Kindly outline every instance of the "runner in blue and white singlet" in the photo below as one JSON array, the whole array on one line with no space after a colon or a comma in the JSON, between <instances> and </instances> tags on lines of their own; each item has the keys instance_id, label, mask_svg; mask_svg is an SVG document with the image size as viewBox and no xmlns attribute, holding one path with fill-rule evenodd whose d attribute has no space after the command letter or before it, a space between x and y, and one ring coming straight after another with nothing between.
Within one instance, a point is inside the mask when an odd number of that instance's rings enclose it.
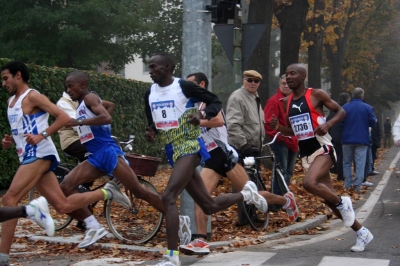
<instances>
[{"instance_id":1,"label":"runner in blue and white singlet","mask_svg":"<svg viewBox=\"0 0 400 266\"><path fill-rule=\"evenodd\" d=\"M21 164L29 163L39 158L49 158L52 162L49 170L54 170L58 165L60 160L55 146L51 138L42 141L35 145L28 144L24 135L27 134L33 134L37 135L46 130L48 123L49 114L43 110L39 113L27 115L23 114L22 107L22 102L31 91L39 92L29 88L25 93L20 96L13 107L8 106L7 112L13 138L16 145L16 151ZM10 98L9 103L13 102L15 95ZM52 155L55 159L50 159Z\"/></svg>"}]
</instances>

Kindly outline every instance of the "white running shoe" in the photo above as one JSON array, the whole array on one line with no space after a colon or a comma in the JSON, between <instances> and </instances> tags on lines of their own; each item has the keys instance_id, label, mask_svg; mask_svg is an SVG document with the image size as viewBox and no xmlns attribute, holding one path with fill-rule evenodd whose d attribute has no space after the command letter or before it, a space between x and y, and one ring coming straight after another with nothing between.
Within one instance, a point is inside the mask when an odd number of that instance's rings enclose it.
<instances>
[{"instance_id":1,"label":"white running shoe","mask_svg":"<svg viewBox=\"0 0 400 266\"><path fill-rule=\"evenodd\" d=\"M342 202L342 204L341 205L337 207L338 211L341 213L342 219L344 223L344 226L349 227L350 227L354 224L355 218L355 214L352 206L352 202L350 198L350 197L345 196L341 196Z\"/></svg>"},{"instance_id":2,"label":"white running shoe","mask_svg":"<svg viewBox=\"0 0 400 266\"><path fill-rule=\"evenodd\" d=\"M364 251L366 245L373 240L373 236L369 230L365 228L365 231L363 236L361 232L359 233L357 233L357 238L356 243L353 247L352 245L351 251L356 252L360 252Z\"/></svg>"},{"instance_id":3,"label":"white running shoe","mask_svg":"<svg viewBox=\"0 0 400 266\"><path fill-rule=\"evenodd\" d=\"M255 183L251 181L247 181L241 192L243 194L244 200L247 204L254 204L259 211L266 213L268 210L268 206L267 202L264 197L263 197L258 193L256 184Z\"/></svg>"},{"instance_id":4,"label":"white running shoe","mask_svg":"<svg viewBox=\"0 0 400 266\"><path fill-rule=\"evenodd\" d=\"M163 257L165 260L160 261L156 266L181 266L181 263L179 259L179 255L174 254L173 256L168 256L170 255L167 254L163 255Z\"/></svg>"},{"instance_id":5,"label":"white running shoe","mask_svg":"<svg viewBox=\"0 0 400 266\"><path fill-rule=\"evenodd\" d=\"M85 248L92 245L98 240L105 236L108 233L107 230L103 227L96 229L88 229L85 234L85 236L82 242L78 244L77 248Z\"/></svg>"},{"instance_id":6,"label":"white running shoe","mask_svg":"<svg viewBox=\"0 0 400 266\"><path fill-rule=\"evenodd\" d=\"M37 223L43 228L45 229L47 235L50 236L54 236L55 232L55 227L54 222L50 214L47 199L42 196L38 198L33 200L28 204L34 208L35 208L35 214L29 218L33 220Z\"/></svg>"},{"instance_id":7,"label":"white running shoe","mask_svg":"<svg viewBox=\"0 0 400 266\"><path fill-rule=\"evenodd\" d=\"M361 184L362 186L371 187L373 186L373 183L368 181L366 181Z\"/></svg>"},{"instance_id":8,"label":"white running shoe","mask_svg":"<svg viewBox=\"0 0 400 266\"><path fill-rule=\"evenodd\" d=\"M126 209L130 209L131 207L131 203L129 199L125 194L121 192L119 186L113 181L108 181L103 188L111 192L112 196L111 200L115 202L119 203L125 207Z\"/></svg>"},{"instance_id":9,"label":"white running shoe","mask_svg":"<svg viewBox=\"0 0 400 266\"><path fill-rule=\"evenodd\" d=\"M189 216L181 216L183 215L179 216L179 228L178 235L180 239L180 245L187 245L191 240L190 218Z\"/></svg>"}]
</instances>

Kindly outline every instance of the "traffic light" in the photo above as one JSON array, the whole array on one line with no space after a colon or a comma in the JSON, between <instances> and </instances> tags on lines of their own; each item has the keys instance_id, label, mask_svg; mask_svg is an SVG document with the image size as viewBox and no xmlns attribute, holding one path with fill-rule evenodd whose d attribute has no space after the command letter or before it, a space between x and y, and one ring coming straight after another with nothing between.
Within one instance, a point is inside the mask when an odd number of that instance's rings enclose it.
<instances>
[{"instance_id":1,"label":"traffic light","mask_svg":"<svg viewBox=\"0 0 400 266\"><path fill-rule=\"evenodd\" d=\"M211 15L212 17L211 22L212 22L216 24L227 24L229 18L230 19L234 19L235 17L235 5L239 4L240 6L240 0L212 0L212 5L206 5L206 10L211 11Z\"/></svg>"}]
</instances>

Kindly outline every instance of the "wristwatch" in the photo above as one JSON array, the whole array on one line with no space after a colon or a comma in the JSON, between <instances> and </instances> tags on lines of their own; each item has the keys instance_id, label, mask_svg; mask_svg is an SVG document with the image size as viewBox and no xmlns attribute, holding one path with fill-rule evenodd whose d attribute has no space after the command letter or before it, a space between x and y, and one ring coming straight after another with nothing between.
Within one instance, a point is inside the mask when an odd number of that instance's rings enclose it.
<instances>
[{"instance_id":1,"label":"wristwatch","mask_svg":"<svg viewBox=\"0 0 400 266\"><path fill-rule=\"evenodd\" d=\"M48 136L49 136L47 132L45 131L44 130L41 134L43 135L46 140Z\"/></svg>"},{"instance_id":2,"label":"wristwatch","mask_svg":"<svg viewBox=\"0 0 400 266\"><path fill-rule=\"evenodd\" d=\"M203 119L206 119L206 112L204 111L200 111L201 114Z\"/></svg>"},{"instance_id":3,"label":"wristwatch","mask_svg":"<svg viewBox=\"0 0 400 266\"><path fill-rule=\"evenodd\" d=\"M77 119L77 124L80 126L84 125L83 124L83 122L84 118L81 118Z\"/></svg>"}]
</instances>

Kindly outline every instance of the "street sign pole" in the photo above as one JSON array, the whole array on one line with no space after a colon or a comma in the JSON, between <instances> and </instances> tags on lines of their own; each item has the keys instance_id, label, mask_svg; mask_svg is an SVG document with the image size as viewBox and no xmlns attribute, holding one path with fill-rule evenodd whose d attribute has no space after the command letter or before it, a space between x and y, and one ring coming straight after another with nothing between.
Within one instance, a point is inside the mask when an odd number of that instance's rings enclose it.
<instances>
[{"instance_id":1,"label":"street sign pole","mask_svg":"<svg viewBox=\"0 0 400 266\"><path fill-rule=\"evenodd\" d=\"M233 55L233 84L232 92L237 89L241 87L242 83L241 84L242 76L242 25L241 8L239 5L235 5L235 12L233 36L233 50L234 48Z\"/></svg>"}]
</instances>

